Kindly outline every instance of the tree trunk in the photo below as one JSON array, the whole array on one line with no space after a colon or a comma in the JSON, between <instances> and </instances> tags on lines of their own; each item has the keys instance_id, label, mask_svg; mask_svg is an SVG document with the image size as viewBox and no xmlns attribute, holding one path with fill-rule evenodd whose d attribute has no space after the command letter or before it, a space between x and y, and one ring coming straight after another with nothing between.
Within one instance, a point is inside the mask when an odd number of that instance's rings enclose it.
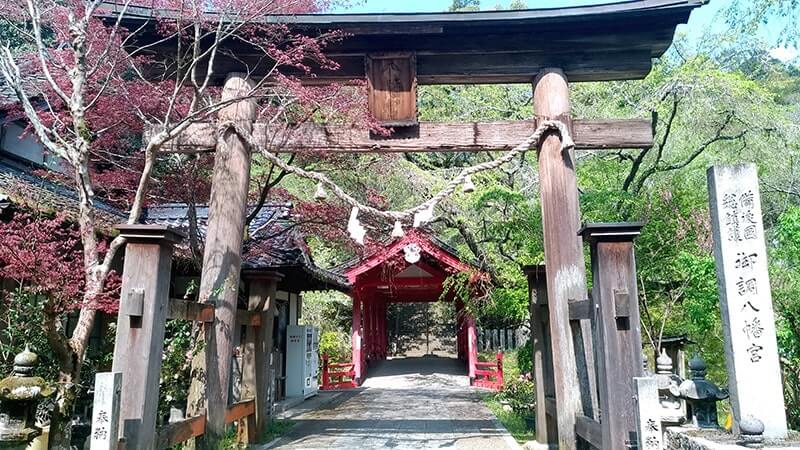
<instances>
[{"instance_id":1,"label":"tree trunk","mask_svg":"<svg viewBox=\"0 0 800 450\"><path fill-rule=\"evenodd\" d=\"M69 363L67 368L63 367L60 368L58 391L57 390L56 406L53 411L51 416L48 448L51 450L71 450L72 418L77 398L78 398L78 385L74 382L80 378L80 364L77 363L78 359L78 355L72 353L72 360L76 363Z\"/></svg>"}]
</instances>

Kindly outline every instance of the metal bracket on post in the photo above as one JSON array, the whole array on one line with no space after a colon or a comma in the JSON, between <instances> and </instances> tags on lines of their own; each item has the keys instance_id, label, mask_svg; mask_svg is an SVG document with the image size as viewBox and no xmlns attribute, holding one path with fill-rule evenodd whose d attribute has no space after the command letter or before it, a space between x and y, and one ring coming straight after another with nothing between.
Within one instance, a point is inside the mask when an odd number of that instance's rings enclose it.
<instances>
[{"instance_id":1,"label":"metal bracket on post","mask_svg":"<svg viewBox=\"0 0 800 450\"><path fill-rule=\"evenodd\" d=\"M133 288L128 293L125 305L125 315L126 315L132 318L141 318L143 314L145 291L141 288Z\"/></svg>"}]
</instances>

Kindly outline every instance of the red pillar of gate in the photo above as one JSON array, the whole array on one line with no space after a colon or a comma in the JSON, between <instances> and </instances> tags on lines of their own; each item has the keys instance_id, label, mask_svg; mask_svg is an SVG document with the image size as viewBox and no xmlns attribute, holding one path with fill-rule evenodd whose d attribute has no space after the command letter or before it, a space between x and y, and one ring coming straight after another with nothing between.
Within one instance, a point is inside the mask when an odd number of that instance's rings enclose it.
<instances>
[{"instance_id":1,"label":"red pillar of gate","mask_svg":"<svg viewBox=\"0 0 800 450\"><path fill-rule=\"evenodd\" d=\"M379 343L378 340L379 336L378 331L378 314L377 314L379 306L378 301L374 298L372 299L371 316L371 327L372 337L371 356L373 360L378 360L378 347Z\"/></svg>"},{"instance_id":2,"label":"red pillar of gate","mask_svg":"<svg viewBox=\"0 0 800 450\"><path fill-rule=\"evenodd\" d=\"M363 302L358 292L355 292L353 296L352 321L351 337L352 355L352 361L354 365L355 379L356 383L360 384L363 379L362 373L363 363L362 347L363 343L363 334L361 321L362 317L361 310Z\"/></svg>"},{"instance_id":3,"label":"red pillar of gate","mask_svg":"<svg viewBox=\"0 0 800 450\"><path fill-rule=\"evenodd\" d=\"M381 331L382 351L382 359L386 359L388 355L388 334L387 327L388 323L387 318L387 302L384 300L382 303L381 315L382 333Z\"/></svg>"},{"instance_id":4,"label":"red pillar of gate","mask_svg":"<svg viewBox=\"0 0 800 450\"><path fill-rule=\"evenodd\" d=\"M388 359L390 341L389 343L389 324L390 326L388 312L389 308L389 304L388 300L385 304L385 343L386 341L385 350L385 355Z\"/></svg>"},{"instance_id":5,"label":"red pillar of gate","mask_svg":"<svg viewBox=\"0 0 800 450\"><path fill-rule=\"evenodd\" d=\"M366 296L364 299L364 348L365 356L368 365L372 359L372 348L373 344L372 325L372 316L373 302L371 296Z\"/></svg>"},{"instance_id":6,"label":"red pillar of gate","mask_svg":"<svg viewBox=\"0 0 800 450\"><path fill-rule=\"evenodd\" d=\"M382 300L380 304L378 323L379 323L379 344L380 342L379 355L380 359L385 359L386 355L386 305L385 300Z\"/></svg>"},{"instance_id":7,"label":"red pillar of gate","mask_svg":"<svg viewBox=\"0 0 800 450\"><path fill-rule=\"evenodd\" d=\"M468 370L470 385L473 384L475 377L475 372L477 360L477 337L475 321L472 316L467 316L467 342L468 364Z\"/></svg>"},{"instance_id":8,"label":"red pillar of gate","mask_svg":"<svg viewBox=\"0 0 800 450\"><path fill-rule=\"evenodd\" d=\"M458 358L463 361L468 361L467 348L466 323L466 319L463 302L458 301L456 305L456 319L457 327L458 349Z\"/></svg>"},{"instance_id":9,"label":"red pillar of gate","mask_svg":"<svg viewBox=\"0 0 800 450\"><path fill-rule=\"evenodd\" d=\"M380 305L377 299L373 298L372 313L372 357L374 361L380 358L378 356L379 352L379 330L378 313Z\"/></svg>"}]
</instances>

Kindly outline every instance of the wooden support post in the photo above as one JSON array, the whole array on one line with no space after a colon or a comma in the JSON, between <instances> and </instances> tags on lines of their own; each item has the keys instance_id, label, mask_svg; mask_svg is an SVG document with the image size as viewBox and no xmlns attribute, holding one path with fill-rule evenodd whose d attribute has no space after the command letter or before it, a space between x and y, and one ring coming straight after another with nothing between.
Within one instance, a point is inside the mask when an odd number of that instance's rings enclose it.
<instances>
[{"instance_id":1,"label":"wooden support post","mask_svg":"<svg viewBox=\"0 0 800 450\"><path fill-rule=\"evenodd\" d=\"M477 340L475 320L471 315L467 319L467 336L468 358L468 373L470 385L473 385L475 378L475 372L478 352L477 349Z\"/></svg>"},{"instance_id":2,"label":"wooden support post","mask_svg":"<svg viewBox=\"0 0 800 450\"><path fill-rule=\"evenodd\" d=\"M231 373L232 340L235 323L241 265L241 256L250 174L251 156L249 146L234 130L228 128L218 142L213 173L207 236L205 244L199 298L201 302L215 304L215 320L212 326L205 328L206 342L204 364L198 372L205 375L205 402L191 401L189 406L196 411L205 403L207 414L206 434L203 439L203 447L216 449L218 440L225 436L226 426L224 418L228 405ZM256 117L256 104L254 100L242 100L231 104L219 111L219 122L233 121L245 132L252 132L252 124ZM227 76L222 93L223 101L245 96L254 85L244 74L232 73Z\"/></svg>"},{"instance_id":3,"label":"wooden support post","mask_svg":"<svg viewBox=\"0 0 800 450\"><path fill-rule=\"evenodd\" d=\"M552 413L547 411L547 402L555 402L555 388L553 374L553 361L551 351L549 316L545 265L525 267L528 280L530 299L531 335L533 352L532 359L534 371L536 394L536 440L542 447L554 450L558 450L558 438L557 419Z\"/></svg>"},{"instance_id":4,"label":"wooden support post","mask_svg":"<svg viewBox=\"0 0 800 450\"><path fill-rule=\"evenodd\" d=\"M594 416L594 382L591 328L589 321L570 323L568 301L585 299L587 295L585 265L581 239L577 234L579 227L579 208L574 151L562 152L560 136L554 131L545 134L539 153L540 192L543 222L547 288L549 300L549 309L559 438L559 448L571 450L576 448L575 421L578 415ZM534 85L533 103L537 120L559 120L571 125L568 83L564 74L560 69L545 69L536 78Z\"/></svg>"},{"instance_id":5,"label":"wooden support post","mask_svg":"<svg viewBox=\"0 0 800 450\"><path fill-rule=\"evenodd\" d=\"M181 240L182 236L164 226L140 225L121 225L116 227L127 240L120 295L120 303L112 371L123 373L124 381L120 404L119 425L119 437L125 439L127 448L148 450L155 447L156 423L158 406L160 373L168 306L173 245Z\"/></svg>"},{"instance_id":6,"label":"wooden support post","mask_svg":"<svg viewBox=\"0 0 800 450\"><path fill-rule=\"evenodd\" d=\"M360 385L363 379L363 339L362 316L362 306L363 302L358 291L353 293L352 300L352 322L351 335L352 357L352 361L354 365L355 377L356 383Z\"/></svg>"},{"instance_id":7,"label":"wooden support post","mask_svg":"<svg viewBox=\"0 0 800 450\"><path fill-rule=\"evenodd\" d=\"M597 334L598 384L600 402L603 449L635 448L637 444L637 432L634 377L642 377L641 342L640 321L633 240L640 232L642 223L623 223L619 224L594 224L585 226L581 231L583 237L589 241L591 248L591 259L593 282L592 296L594 304Z\"/></svg>"},{"instance_id":8,"label":"wooden support post","mask_svg":"<svg viewBox=\"0 0 800 450\"><path fill-rule=\"evenodd\" d=\"M254 400L255 413L242 422L240 436L249 444L255 443L266 434L270 423L272 407L271 374L269 358L273 345L273 330L277 283L282 277L281 273L267 272L245 271L243 276L249 285L248 311L257 312L260 318L260 323L258 327L251 326L247 327L244 342L242 346L242 375L241 400Z\"/></svg>"}]
</instances>

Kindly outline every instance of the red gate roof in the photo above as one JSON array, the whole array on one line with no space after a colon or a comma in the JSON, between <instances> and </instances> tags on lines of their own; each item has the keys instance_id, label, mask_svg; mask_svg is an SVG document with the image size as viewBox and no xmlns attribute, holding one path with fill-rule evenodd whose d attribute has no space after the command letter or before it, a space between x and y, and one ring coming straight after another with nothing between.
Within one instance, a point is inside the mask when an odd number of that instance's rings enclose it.
<instances>
[{"instance_id":1,"label":"red gate roof","mask_svg":"<svg viewBox=\"0 0 800 450\"><path fill-rule=\"evenodd\" d=\"M368 291L375 295L380 296L396 301L436 301L442 293L444 280L450 275L460 272L481 272L476 267L461 260L454 249L436 237L424 231L412 229L405 236L375 247L366 257L352 260L340 266L334 270L346 277L355 291Z\"/></svg>"}]
</instances>

